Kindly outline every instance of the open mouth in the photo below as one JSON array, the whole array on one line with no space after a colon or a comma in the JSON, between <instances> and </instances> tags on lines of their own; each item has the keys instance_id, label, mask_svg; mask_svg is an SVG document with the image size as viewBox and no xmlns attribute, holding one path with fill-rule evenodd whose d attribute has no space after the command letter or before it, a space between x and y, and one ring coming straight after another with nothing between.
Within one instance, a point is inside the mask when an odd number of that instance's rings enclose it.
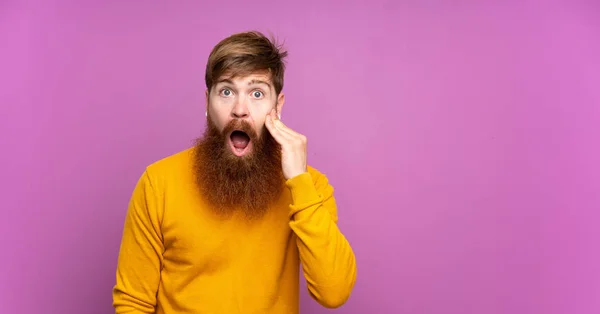
<instances>
[{"instance_id":1,"label":"open mouth","mask_svg":"<svg viewBox=\"0 0 600 314\"><path fill-rule=\"evenodd\" d=\"M230 136L230 141L233 153L238 156L242 156L247 153L250 147L251 142L250 138L247 133L240 130L234 130Z\"/></svg>"}]
</instances>

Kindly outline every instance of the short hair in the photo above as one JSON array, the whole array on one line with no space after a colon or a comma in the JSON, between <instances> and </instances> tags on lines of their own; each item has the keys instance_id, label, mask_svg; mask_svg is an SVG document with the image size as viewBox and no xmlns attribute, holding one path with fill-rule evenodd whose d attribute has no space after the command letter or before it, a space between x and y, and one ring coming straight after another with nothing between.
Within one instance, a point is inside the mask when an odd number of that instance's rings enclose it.
<instances>
[{"instance_id":1,"label":"short hair","mask_svg":"<svg viewBox=\"0 0 600 314\"><path fill-rule=\"evenodd\" d=\"M224 76L231 77L229 78L248 75L256 72L267 71L271 76L276 94L279 94L283 88L284 83L285 59L288 53L277 44L274 39L269 39L259 31L249 31L233 34L221 41L211 50L206 67L205 78L206 87L210 91L215 83Z\"/></svg>"}]
</instances>

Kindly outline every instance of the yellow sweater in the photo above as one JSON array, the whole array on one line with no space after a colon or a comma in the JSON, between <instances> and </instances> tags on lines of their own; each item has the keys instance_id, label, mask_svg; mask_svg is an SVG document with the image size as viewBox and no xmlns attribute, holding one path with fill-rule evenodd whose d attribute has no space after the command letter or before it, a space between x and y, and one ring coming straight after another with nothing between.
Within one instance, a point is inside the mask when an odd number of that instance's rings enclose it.
<instances>
[{"instance_id":1,"label":"yellow sweater","mask_svg":"<svg viewBox=\"0 0 600 314\"><path fill-rule=\"evenodd\" d=\"M299 293L300 263L311 296L322 305L329 308L339 307L348 299L356 279L356 261L351 247L337 226L337 209L332 187L325 176L312 167L305 173L285 182L286 187L277 207L259 221L250 222L243 218L221 219L204 206L193 179L191 148L149 165L135 188L127 211L113 292L113 305L118 313L196 314L211 313L280 313L299 313Z\"/></svg>"}]
</instances>

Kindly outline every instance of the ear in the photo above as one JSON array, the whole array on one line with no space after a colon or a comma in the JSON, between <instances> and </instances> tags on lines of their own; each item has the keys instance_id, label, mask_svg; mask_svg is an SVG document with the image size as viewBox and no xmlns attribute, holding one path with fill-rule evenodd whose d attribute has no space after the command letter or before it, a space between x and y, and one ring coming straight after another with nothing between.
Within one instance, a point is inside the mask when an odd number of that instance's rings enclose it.
<instances>
[{"instance_id":1,"label":"ear","mask_svg":"<svg viewBox=\"0 0 600 314\"><path fill-rule=\"evenodd\" d=\"M285 102L285 96L283 92L281 92L278 96L276 107L277 114L279 115L279 119L280 117L282 112L282 108Z\"/></svg>"}]
</instances>

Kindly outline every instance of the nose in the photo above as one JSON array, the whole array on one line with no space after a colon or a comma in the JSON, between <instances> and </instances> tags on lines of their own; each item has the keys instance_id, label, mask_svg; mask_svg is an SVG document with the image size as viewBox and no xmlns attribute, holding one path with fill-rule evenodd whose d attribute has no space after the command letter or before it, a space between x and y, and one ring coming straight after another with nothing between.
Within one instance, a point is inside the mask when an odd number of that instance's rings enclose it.
<instances>
[{"instance_id":1,"label":"nose","mask_svg":"<svg viewBox=\"0 0 600 314\"><path fill-rule=\"evenodd\" d=\"M232 117L235 118L241 119L249 117L249 112L248 107L244 101L243 99L239 99L235 104L235 105L232 110Z\"/></svg>"}]
</instances>

